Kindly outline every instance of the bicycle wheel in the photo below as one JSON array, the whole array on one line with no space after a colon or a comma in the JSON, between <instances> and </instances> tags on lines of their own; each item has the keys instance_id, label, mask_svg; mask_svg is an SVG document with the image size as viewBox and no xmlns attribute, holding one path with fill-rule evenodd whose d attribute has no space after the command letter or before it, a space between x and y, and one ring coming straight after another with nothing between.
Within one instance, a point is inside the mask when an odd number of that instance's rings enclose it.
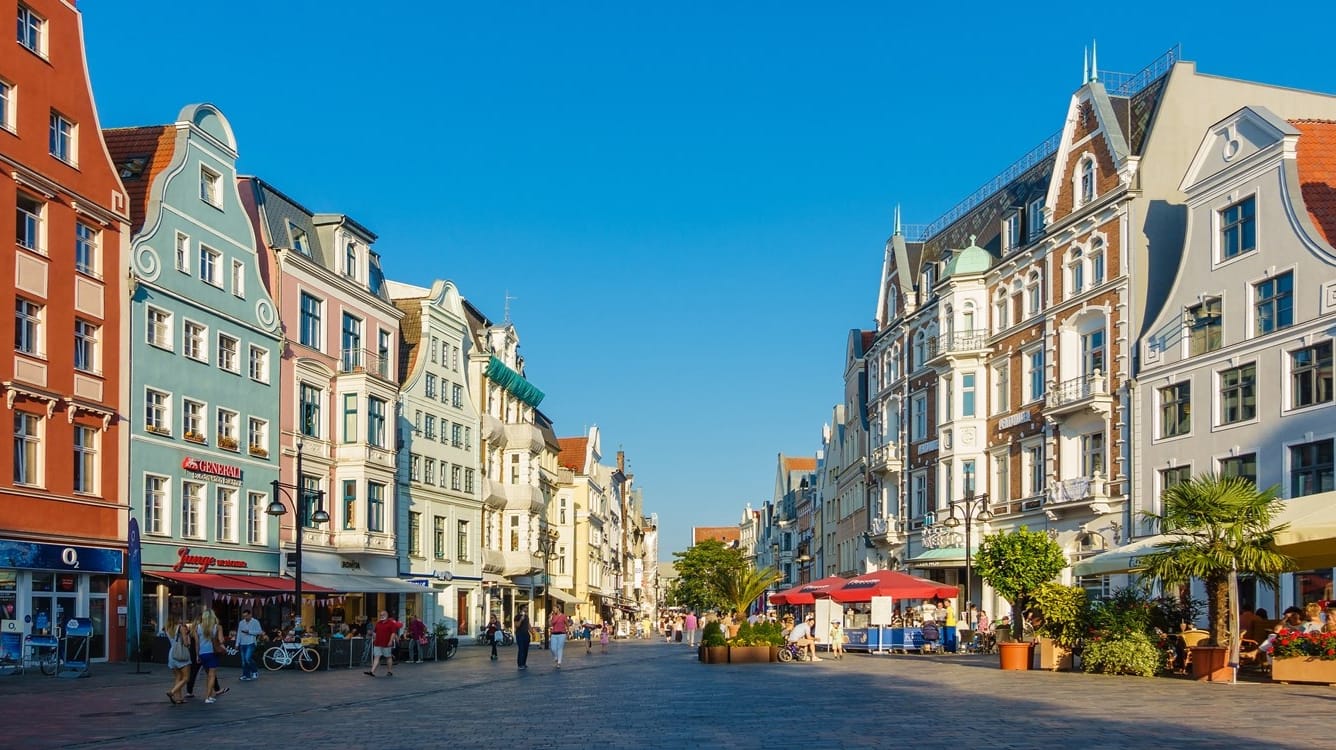
<instances>
[{"instance_id":1,"label":"bicycle wheel","mask_svg":"<svg viewBox=\"0 0 1336 750\"><path fill-rule=\"evenodd\" d=\"M780 662L787 663L793 661L794 655L792 651L785 647L781 647L778 651L777 657Z\"/></svg>"},{"instance_id":2,"label":"bicycle wheel","mask_svg":"<svg viewBox=\"0 0 1336 750\"><path fill-rule=\"evenodd\" d=\"M445 645L443 657L446 661L451 658L457 653L458 645L456 641L448 641Z\"/></svg>"},{"instance_id":3,"label":"bicycle wheel","mask_svg":"<svg viewBox=\"0 0 1336 750\"><path fill-rule=\"evenodd\" d=\"M272 671L276 671L291 663L280 646L274 646L265 651L262 660L266 668Z\"/></svg>"},{"instance_id":4,"label":"bicycle wheel","mask_svg":"<svg viewBox=\"0 0 1336 750\"><path fill-rule=\"evenodd\" d=\"M311 648L306 647L299 653L298 664L301 669L306 672L312 672L319 668L320 664L320 657L319 652Z\"/></svg>"},{"instance_id":5,"label":"bicycle wheel","mask_svg":"<svg viewBox=\"0 0 1336 750\"><path fill-rule=\"evenodd\" d=\"M42 673L48 676L55 675L58 667L58 655L55 649L49 649L39 657L39 665Z\"/></svg>"}]
</instances>

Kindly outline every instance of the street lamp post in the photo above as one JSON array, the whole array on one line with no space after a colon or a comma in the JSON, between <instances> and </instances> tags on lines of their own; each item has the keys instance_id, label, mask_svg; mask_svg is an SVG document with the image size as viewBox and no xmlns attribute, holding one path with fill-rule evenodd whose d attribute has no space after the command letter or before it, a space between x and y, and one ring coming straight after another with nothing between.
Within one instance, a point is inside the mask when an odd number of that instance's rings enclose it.
<instances>
[{"instance_id":1,"label":"street lamp post","mask_svg":"<svg viewBox=\"0 0 1336 750\"><path fill-rule=\"evenodd\" d=\"M297 453L296 464L297 484L286 484L276 480L271 481L271 501L266 510L267 514L278 518L286 513L286 507L279 498L285 494L293 504L296 521L294 525L295 533L295 565L294 575L295 607L294 624L300 629L302 618L302 559L303 529L302 508L307 494L303 487L302 459L303 443L300 435L296 444ZM330 516L323 508L323 490L314 491L317 504L310 521L317 524L330 521ZM287 490L297 491L296 498Z\"/></svg>"},{"instance_id":2,"label":"street lamp post","mask_svg":"<svg viewBox=\"0 0 1336 750\"><path fill-rule=\"evenodd\" d=\"M540 532L537 540L539 551L543 557L544 569L543 587L544 599L544 611L545 617L551 613L551 596L550 591L551 587L549 565L551 560L556 558L555 544L559 537L557 530L548 528ZM543 631L543 649L550 649L550 628L545 621Z\"/></svg>"},{"instance_id":3,"label":"street lamp post","mask_svg":"<svg viewBox=\"0 0 1336 750\"><path fill-rule=\"evenodd\" d=\"M965 603L966 611L972 603L972 564L971 531L972 523L975 519L986 524L994 517L987 507L988 494L975 495L972 487L967 489L964 497L951 503L949 516L944 523L949 527L959 527L962 523L962 519L956 516L956 506L963 506L963 522L965 533Z\"/></svg>"}]
</instances>

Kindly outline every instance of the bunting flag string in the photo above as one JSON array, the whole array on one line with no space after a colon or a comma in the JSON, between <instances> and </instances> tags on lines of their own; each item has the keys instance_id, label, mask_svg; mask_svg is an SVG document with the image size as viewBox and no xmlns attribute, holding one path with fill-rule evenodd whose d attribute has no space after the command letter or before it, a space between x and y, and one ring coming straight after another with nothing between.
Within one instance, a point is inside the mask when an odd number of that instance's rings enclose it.
<instances>
[{"instance_id":1,"label":"bunting flag string","mask_svg":"<svg viewBox=\"0 0 1336 750\"><path fill-rule=\"evenodd\" d=\"M227 604L237 604L243 606L258 606L275 603L291 603L295 601L295 595L291 593L285 593L262 596L241 596L229 593L218 593L214 595L214 600ZM313 598L313 603L317 606L342 606L347 598L341 594L336 596Z\"/></svg>"}]
</instances>

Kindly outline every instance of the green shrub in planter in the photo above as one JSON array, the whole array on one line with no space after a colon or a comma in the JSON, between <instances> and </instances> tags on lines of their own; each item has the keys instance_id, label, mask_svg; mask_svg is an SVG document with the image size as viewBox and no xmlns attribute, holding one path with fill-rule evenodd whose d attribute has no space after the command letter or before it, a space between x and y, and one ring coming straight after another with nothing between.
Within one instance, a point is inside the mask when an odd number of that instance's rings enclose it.
<instances>
[{"instance_id":1,"label":"green shrub in planter","mask_svg":"<svg viewBox=\"0 0 1336 750\"><path fill-rule=\"evenodd\" d=\"M702 632L702 645L706 647L719 647L726 646L729 642L724 634L720 625L717 621L713 621L706 624Z\"/></svg>"},{"instance_id":2,"label":"green shrub in planter","mask_svg":"<svg viewBox=\"0 0 1336 750\"><path fill-rule=\"evenodd\" d=\"M778 623L763 622L757 624L752 627L752 639L759 645L783 646L785 641L781 625Z\"/></svg>"},{"instance_id":3,"label":"green shrub in planter","mask_svg":"<svg viewBox=\"0 0 1336 750\"><path fill-rule=\"evenodd\" d=\"M1082 670L1088 673L1096 673L1153 677L1158 673L1162 660L1160 652L1145 633L1132 632L1087 640L1082 653Z\"/></svg>"}]
</instances>

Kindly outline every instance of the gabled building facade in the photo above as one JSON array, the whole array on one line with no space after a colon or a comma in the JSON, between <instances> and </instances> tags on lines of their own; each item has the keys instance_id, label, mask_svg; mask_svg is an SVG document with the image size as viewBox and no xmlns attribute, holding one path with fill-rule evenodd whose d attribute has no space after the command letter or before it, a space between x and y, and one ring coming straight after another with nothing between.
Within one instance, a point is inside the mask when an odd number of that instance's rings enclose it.
<instances>
[{"instance_id":1,"label":"gabled building facade","mask_svg":"<svg viewBox=\"0 0 1336 750\"><path fill-rule=\"evenodd\" d=\"M1336 238L1336 120L1283 119L1265 106L1241 108L1208 127L1180 183L1188 204L1183 261L1166 300L1142 342L1139 399L1141 462L1135 480L1136 512L1161 512L1160 494L1170 486L1203 473L1247 478L1262 489L1278 485L1281 497L1294 498L1336 490L1333 467L1333 325L1336 321ZM1271 611L1331 596L1331 569L1287 574L1277 592L1243 581L1240 600L1249 608L1264 607Z\"/></svg>"},{"instance_id":2,"label":"gabled building facade","mask_svg":"<svg viewBox=\"0 0 1336 750\"><path fill-rule=\"evenodd\" d=\"M5 327L13 354L0 363L0 387L7 410L0 447L12 468L0 484L5 510L0 526L0 619L13 623L0 639L5 656L20 654L23 634L55 634L73 616L93 619L92 659L123 658L127 638L112 608L127 591L121 579L128 521L125 472L128 381L125 376L128 221L127 197L104 146L86 65L81 16L73 3L52 0L0 3L6 20L16 18L17 37L8 39L0 67L0 213L3 236L16 238L0 287L15 312L14 325Z\"/></svg>"},{"instance_id":3,"label":"gabled building facade","mask_svg":"<svg viewBox=\"0 0 1336 750\"><path fill-rule=\"evenodd\" d=\"M145 581L143 618L162 623L183 621L212 603L217 592L248 586L267 593L281 572L276 525L266 513L278 471L279 383L276 363L283 350L278 314L258 271L255 235L241 202L236 179L237 144L229 122L215 106L199 103L183 108L172 125L105 130L107 146L126 184L131 200L134 293L130 304L130 362L132 423L129 456L132 514L139 520ZM225 623L237 615L218 609ZM236 578L207 577L225 570ZM267 620L280 621L276 605Z\"/></svg>"},{"instance_id":4,"label":"gabled building facade","mask_svg":"<svg viewBox=\"0 0 1336 750\"><path fill-rule=\"evenodd\" d=\"M295 533L303 534L305 580L346 596L329 617L351 622L386 609L397 615L422 614L429 590L400 580L395 522L398 517L396 488L399 319L404 315L389 299L371 231L345 215L313 213L256 176L240 179L242 199L260 241L261 273L278 309L284 332L284 346L278 369L280 385L279 473L297 507L281 517L283 551L295 553ZM303 621L312 622L317 611L312 595L302 604ZM317 509L329 513L328 523L314 521Z\"/></svg>"},{"instance_id":5,"label":"gabled building facade","mask_svg":"<svg viewBox=\"0 0 1336 750\"><path fill-rule=\"evenodd\" d=\"M451 281L436 281L430 289L387 281L389 295L404 315L400 322L399 371L402 377L398 415L398 548L400 574L435 591L434 605L424 618L428 625L443 622L451 632L468 634L484 623L472 621L481 603L482 558L479 540L482 520L478 442L480 422L467 377L467 348L471 342L467 316L460 293Z\"/></svg>"}]
</instances>

